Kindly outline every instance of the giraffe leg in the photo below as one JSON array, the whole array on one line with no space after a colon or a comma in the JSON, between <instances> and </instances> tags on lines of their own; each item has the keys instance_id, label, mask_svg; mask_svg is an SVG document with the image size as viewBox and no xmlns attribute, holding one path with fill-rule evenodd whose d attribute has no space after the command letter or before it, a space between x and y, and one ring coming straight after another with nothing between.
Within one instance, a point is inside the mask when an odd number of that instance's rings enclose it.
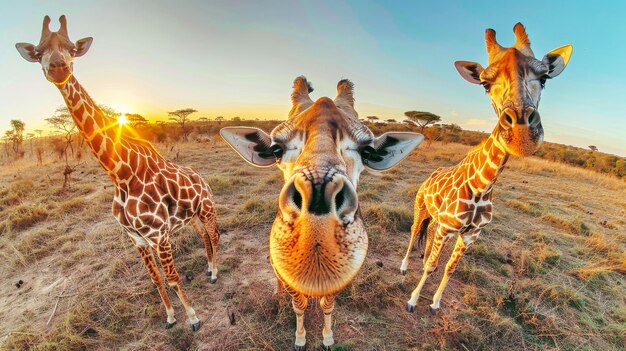
<instances>
[{"instance_id":1,"label":"giraffe leg","mask_svg":"<svg viewBox=\"0 0 626 351\"><path fill-rule=\"evenodd\" d=\"M334 296L325 296L320 299L320 306L324 314L324 326L322 331L323 341L323 347L328 350L330 350L330 346L334 344L331 315L335 305L335 300Z\"/></svg>"},{"instance_id":2,"label":"giraffe leg","mask_svg":"<svg viewBox=\"0 0 626 351\"><path fill-rule=\"evenodd\" d=\"M304 327L304 314L308 304L308 298L304 295L292 289L286 285L282 282L284 288L288 292L292 299L292 305L294 312L296 315L296 328L294 349L297 351L304 351L306 342L306 331ZM280 282L280 279L277 275L277 278Z\"/></svg>"},{"instance_id":3,"label":"giraffe leg","mask_svg":"<svg viewBox=\"0 0 626 351\"><path fill-rule=\"evenodd\" d=\"M422 260L423 266L425 266L428 258L429 257L433 242L436 235L436 233L438 225L434 223L431 222L427 229L426 238L426 242L424 246L424 248Z\"/></svg>"},{"instance_id":4,"label":"giraffe leg","mask_svg":"<svg viewBox=\"0 0 626 351\"><path fill-rule=\"evenodd\" d=\"M217 280L217 273L218 271L216 261L216 256L217 246L220 235L217 227L215 209L210 204L205 206L200 216L196 219L192 220L192 225L201 237L204 243L208 264L207 276L209 277L211 283L215 283Z\"/></svg>"},{"instance_id":5,"label":"giraffe leg","mask_svg":"<svg viewBox=\"0 0 626 351\"><path fill-rule=\"evenodd\" d=\"M413 312L421 291L428 277L437 267L441 251L451 233L440 225L439 226L433 242L433 246L428 259L423 267L424 271L422 276L418 284L407 303L407 311Z\"/></svg>"},{"instance_id":6,"label":"giraffe leg","mask_svg":"<svg viewBox=\"0 0 626 351\"><path fill-rule=\"evenodd\" d=\"M217 216L213 201L205 201L204 209L200 218L206 230L210 244L210 250L205 237L205 246L207 253L207 257L209 261L209 269L206 274L209 275L211 283L216 283L218 270L216 261L218 242L219 242L220 234L217 225Z\"/></svg>"},{"instance_id":7,"label":"giraffe leg","mask_svg":"<svg viewBox=\"0 0 626 351\"><path fill-rule=\"evenodd\" d=\"M402 275L406 275L410 256L414 243L416 237L419 233L421 238L417 241L421 241L425 232L427 229L431 218L420 197L416 202L416 214L414 223L411 228L411 234L409 243L406 254L402 261L400 269Z\"/></svg>"},{"instance_id":8,"label":"giraffe leg","mask_svg":"<svg viewBox=\"0 0 626 351\"><path fill-rule=\"evenodd\" d=\"M193 331L197 331L200 326L200 321L196 315L195 311L191 306L182 288L180 277L174 265L170 240L168 231L159 238L157 250L158 255L169 286L174 288L186 311Z\"/></svg>"},{"instance_id":9,"label":"giraffe leg","mask_svg":"<svg viewBox=\"0 0 626 351\"><path fill-rule=\"evenodd\" d=\"M152 251L148 244L144 239L137 235L128 233L128 234L135 245L141 256L143 262L151 279L156 286L166 309L167 316L166 329L173 327L177 322L174 316L174 310L172 306L161 275L157 267L157 264Z\"/></svg>"},{"instance_id":10,"label":"giraffe leg","mask_svg":"<svg viewBox=\"0 0 626 351\"><path fill-rule=\"evenodd\" d=\"M418 221L417 217L411 228L411 233L407 251L401 263L400 271L401 275L406 275L407 273L409 257L412 250L413 249L414 241L419 231L418 228Z\"/></svg>"},{"instance_id":11,"label":"giraffe leg","mask_svg":"<svg viewBox=\"0 0 626 351\"><path fill-rule=\"evenodd\" d=\"M274 294L274 295L279 296L279 297L284 295L285 293L285 288L284 284L281 280L277 278L277 282L276 287Z\"/></svg>"},{"instance_id":12,"label":"giraffe leg","mask_svg":"<svg viewBox=\"0 0 626 351\"><path fill-rule=\"evenodd\" d=\"M460 235L457 239L453 252L449 260L446 265L445 271L443 277L437 290L433 297L433 302L430 306L432 313L436 312L439 308L442 294L446 286L450 276L455 269L458 262L463 255L465 251L472 241L469 236L464 238Z\"/></svg>"}]
</instances>

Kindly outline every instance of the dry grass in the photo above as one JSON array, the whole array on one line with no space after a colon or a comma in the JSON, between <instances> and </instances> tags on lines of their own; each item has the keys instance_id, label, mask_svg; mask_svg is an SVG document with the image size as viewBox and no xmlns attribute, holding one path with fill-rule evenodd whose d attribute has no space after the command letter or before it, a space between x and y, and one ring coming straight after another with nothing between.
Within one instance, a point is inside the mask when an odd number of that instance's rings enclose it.
<instances>
[{"instance_id":1,"label":"dry grass","mask_svg":"<svg viewBox=\"0 0 626 351\"><path fill-rule=\"evenodd\" d=\"M335 315L336 350L525 350L621 350L626 336L626 197L626 183L614 178L537 159L512 159L495 187L495 219L461 261L443 297L441 314L430 317L426 301L435 291L443 269L439 269L427 283L415 314L404 312L404 304L420 276L421 263L415 251L408 276L399 276L399 264L405 250L413 217L413 200L419 186L437 167L454 165L470 147L437 143L424 147L386 175L363 174L358 191L370 239L368 258L353 284L339 295ZM268 234L276 210L282 175L275 168L259 169L247 165L219 139L214 145L181 144L182 164L194 167L209 181L218 203L218 221L223 234L218 250L219 282L211 286L204 274L207 265L201 241L189 227L174 235L175 262L180 274L194 277L183 285L204 325L196 334L191 332L180 304L170 290L180 324L170 330L163 329L165 310L136 252L111 215L112 188L107 177L90 156L80 167L71 190L61 191L61 165L51 159L39 168L33 160L24 160L0 167L0 270L5 284L0 285L0 311L4 312L0 328L0 342L4 350L76 350L85 349L172 350L290 350L296 321L287 298L273 298L274 278L267 256ZM306 316L307 337L311 347L320 343L323 316L315 300L311 302ZM60 292L64 291L50 325L45 326ZM171 158L177 152L159 146ZM227 314L234 313L236 324L231 325ZM24 281L19 289L13 284Z\"/></svg>"}]
</instances>

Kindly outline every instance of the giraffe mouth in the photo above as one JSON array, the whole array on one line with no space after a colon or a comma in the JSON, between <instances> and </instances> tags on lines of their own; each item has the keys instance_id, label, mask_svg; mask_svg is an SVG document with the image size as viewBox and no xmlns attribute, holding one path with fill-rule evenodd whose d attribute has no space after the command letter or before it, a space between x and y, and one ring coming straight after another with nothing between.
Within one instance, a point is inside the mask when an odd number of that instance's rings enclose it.
<instances>
[{"instance_id":1,"label":"giraffe mouth","mask_svg":"<svg viewBox=\"0 0 626 351\"><path fill-rule=\"evenodd\" d=\"M499 130L499 137L502 144L505 145L507 152L515 156L522 157L528 156L535 153L543 142L543 129L541 123L534 126L522 125L507 129L501 128Z\"/></svg>"},{"instance_id":2,"label":"giraffe mouth","mask_svg":"<svg viewBox=\"0 0 626 351\"><path fill-rule=\"evenodd\" d=\"M368 244L367 235L361 218L357 217L352 224L346 225L329 216L310 216L299 218L293 225L283 221L281 217L277 215L270 237L270 256L277 275L291 288L309 297L318 297L336 294L345 288L358 273L366 255Z\"/></svg>"},{"instance_id":3,"label":"giraffe mouth","mask_svg":"<svg viewBox=\"0 0 626 351\"><path fill-rule=\"evenodd\" d=\"M72 75L71 71L68 66L68 68L53 70L49 70L46 75L46 79L51 82L57 85L64 85L69 80Z\"/></svg>"}]
</instances>

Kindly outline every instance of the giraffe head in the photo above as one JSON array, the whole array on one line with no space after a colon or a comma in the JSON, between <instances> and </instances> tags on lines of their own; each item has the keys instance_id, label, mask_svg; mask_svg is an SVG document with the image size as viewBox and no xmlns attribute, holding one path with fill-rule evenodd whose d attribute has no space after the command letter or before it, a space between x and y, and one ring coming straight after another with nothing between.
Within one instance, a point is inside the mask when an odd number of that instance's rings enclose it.
<instances>
[{"instance_id":1,"label":"giraffe head","mask_svg":"<svg viewBox=\"0 0 626 351\"><path fill-rule=\"evenodd\" d=\"M495 31L491 29L486 29L486 43L488 55L488 67L484 68L477 62L459 61L455 62L455 66L462 77L471 83L482 85L491 98L494 109L499 119L499 123L495 131L498 135L499 140L505 147L508 153L518 156L525 156L534 153L540 145L543 139L543 130L538 109L541 93L546 81L559 75L565 68L572 52L572 45L566 45L551 51L544 56L542 60L536 59L530 47L530 41L524 27L521 23L517 23L513 30L516 36L516 43L511 47L505 48L498 44Z\"/></svg>"},{"instance_id":2,"label":"giraffe head","mask_svg":"<svg viewBox=\"0 0 626 351\"><path fill-rule=\"evenodd\" d=\"M284 183L279 196L279 208L270 237L270 255L277 274L294 289L309 296L317 297L335 293L341 290L351 281L363 262L367 248L367 236L360 213L356 189L361 172L366 168L382 171L391 168L410 154L423 140L422 134L388 132L376 138L370 130L360 122L354 108L353 85L349 80L341 80L337 85L338 96L333 100L325 96L314 101L310 99L311 86L303 76L295 79L292 95L292 106L288 120L277 126L269 135L259 129L248 127L228 127L221 130L222 137L249 163L262 167L276 165L283 171Z\"/></svg>"},{"instance_id":3,"label":"giraffe head","mask_svg":"<svg viewBox=\"0 0 626 351\"><path fill-rule=\"evenodd\" d=\"M75 43L70 40L68 35L66 18L63 14L59 19L60 25L60 29L56 32L51 32L49 28L50 20L49 16L44 16L42 31L40 40L38 46L28 43L17 43L16 48L23 58L30 62L39 62L42 66L43 71L47 80L57 85L62 85L66 83L73 73L73 62L74 58L84 55L88 50L92 42L93 38L90 37L79 40Z\"/></svg>"}]
</instances>

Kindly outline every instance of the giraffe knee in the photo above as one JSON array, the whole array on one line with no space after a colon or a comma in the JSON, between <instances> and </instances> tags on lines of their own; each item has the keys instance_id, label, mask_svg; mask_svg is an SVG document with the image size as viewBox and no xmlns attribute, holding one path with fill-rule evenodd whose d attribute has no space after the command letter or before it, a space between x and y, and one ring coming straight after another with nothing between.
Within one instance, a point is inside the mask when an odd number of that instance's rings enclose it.
<instances>
[{"instance_id":1,"label":"giraffe knee","mask_svg":"<svg viewBox=\"0 0 626 351\"><path fill-rule=\"evenodd\" d=\"M429 275L433 273L437 268L437 264L430 264L428 263L424 266L424 270L425 274Z\"/></svg>"},{"instance_id":2,"label":"giraffe knee","mask_svg":"<svg viewBox=\"0 0 626 351\"><path fill-rule=\"evenodd\" d=\"M324 313L326 314L330 314L334 310L335 302L334 298L321 297L320 302L320 306Z\"/></svg>"},{"instance_id":3,"label":"giraffe knee","mask_svg":"<svg viewBox=\"0 0 626 351\"><path fill-rule=\"evenodd\" d=\"M450 263L451 264L446 265L446 273L451 274L455 271L458 263L458 260L456 260Z\"/></svg>"},{"instance_id":4,"label":"giraffe knee","mask_svg":"<svg viewBox=\"0 0 626 351\"><path fill-rule=\"evenodd\" d=\"M175 268L172 268L172 269L165 272L166 279L169 286L174 287L179 285L180 281L180 277L177 272Z\"/></svg>"},{"instance_id":5,"label":"giraffe knee","mask_svg":"<svg viewBox=\"0 0 626 351\"><path fill-rule=\"evenodd\" d=\"M160 286L163 284L163 280L159 272L158 271L154 272L150 271L149 274L151 280L155 285Z\"/></svg>"},{"instance_id":6,"label":"giraffe knee","mask_svg":"<svg viewBox=\"0 0 626 351\"><path fill-rule=\"evenodd\" d=\"M303 314L307 307L308 303L308 299L305 297L301 295L297 296L292 296L292 305L297 315L298 314Z\"/></svg>"}]
</instances>

